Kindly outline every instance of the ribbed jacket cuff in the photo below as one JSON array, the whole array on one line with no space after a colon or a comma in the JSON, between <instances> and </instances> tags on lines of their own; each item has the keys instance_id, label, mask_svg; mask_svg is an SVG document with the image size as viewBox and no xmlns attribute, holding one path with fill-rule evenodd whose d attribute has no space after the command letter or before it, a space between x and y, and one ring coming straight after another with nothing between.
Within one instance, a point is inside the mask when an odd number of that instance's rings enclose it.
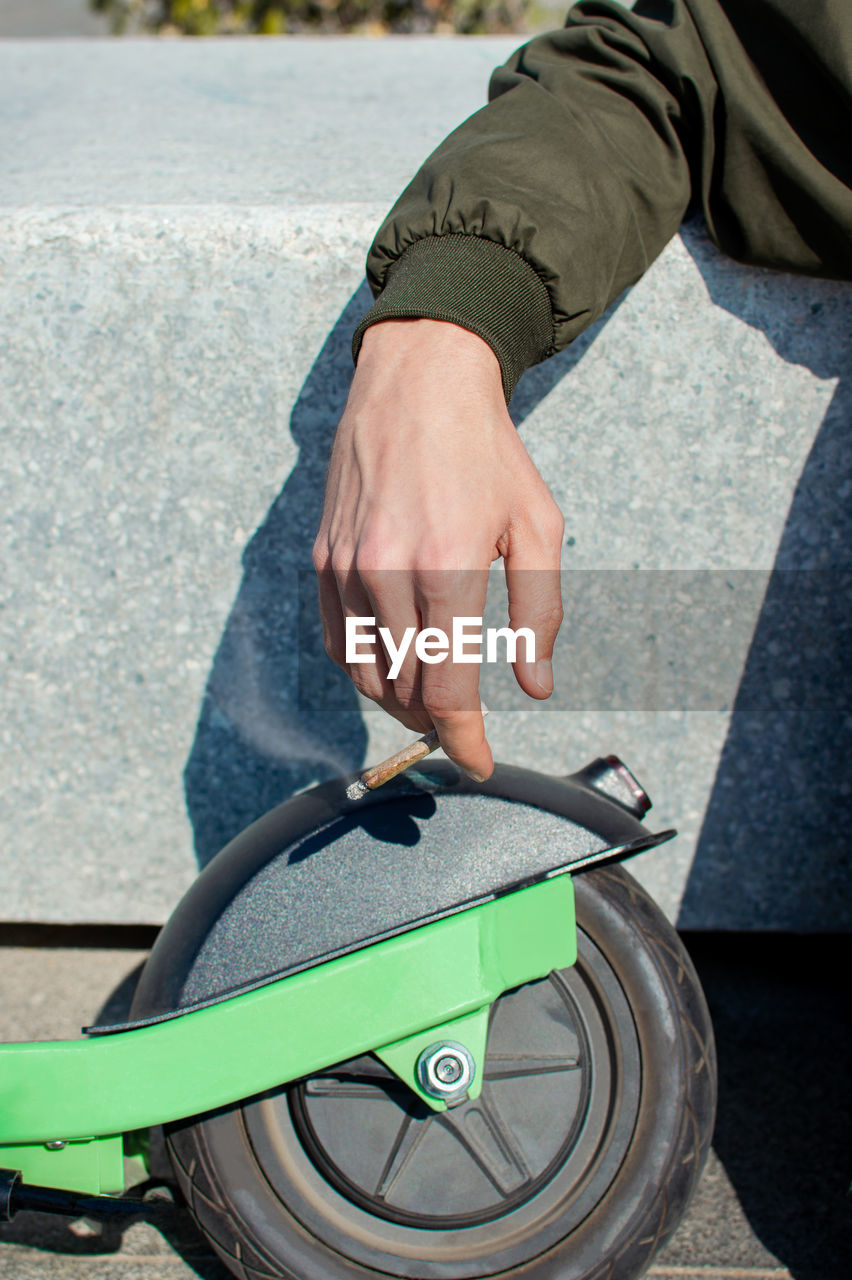
<instances>
[{"instance_id":1,"label":"ribbed jacket cuff","mask_svg":"<svg viewBox=\"0 0 852 1280\"><path fill-rule=\"evenodd\" d=\"M479 335L492 347L500 363L507 404L523 371L548 356L553 345L553 320L548 290L536 272L520 255L491 240L474 235L452 233L423 238L412 243L389 268L383 290L356 329L353 340L353 356L356 361L365 329L375 322L397 318L426 318L453 322Z\"/></svg>"}]
</instances>

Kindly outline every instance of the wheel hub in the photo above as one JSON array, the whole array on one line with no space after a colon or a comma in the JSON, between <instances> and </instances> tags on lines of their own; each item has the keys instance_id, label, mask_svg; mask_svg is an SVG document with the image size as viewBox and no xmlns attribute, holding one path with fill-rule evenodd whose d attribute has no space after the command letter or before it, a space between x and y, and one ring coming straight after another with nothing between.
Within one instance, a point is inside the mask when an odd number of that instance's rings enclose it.
<instances>
[{"instance_id":1,"label":"wheel hub","mask_svg":"<svg viewBox=\"0 0 852 1280\"><path fill-rule=\"evenodd\" d=\"M581 1167L594 1161L609 1115L611 1085L604 1043L597 1044L596 1019L583 1008L557 973L548 980L526 986L501 998L493 1008L480 1097L466 1097L475 1069L471 1054L459 1042L439 1041L427 1047L418 1060L418 1080L423 1090L452 1104L444 1112L433 1112L372 1056L352 1061L301 1083L290 1096L293 1121L306 1151L323 1177L359 1208L402 1225L446 1230L493 1221L532 1199L569 1157Z\"/></svg>"},{"instance_id":2,"label":"wheel hub","mask_svg":"<svg viewBox=\"0 0 852 1280\"><path fill-rule=\"evenodd\" d=\"M417 1065L417 1077L423 1091L431 1097L442 1100L449 1105L463 1101L475 1077L475 1061L469 1050L463 1045L454 1041L440 1041L430 1046L420 1055Z\"/></svg>"}]
</instances>

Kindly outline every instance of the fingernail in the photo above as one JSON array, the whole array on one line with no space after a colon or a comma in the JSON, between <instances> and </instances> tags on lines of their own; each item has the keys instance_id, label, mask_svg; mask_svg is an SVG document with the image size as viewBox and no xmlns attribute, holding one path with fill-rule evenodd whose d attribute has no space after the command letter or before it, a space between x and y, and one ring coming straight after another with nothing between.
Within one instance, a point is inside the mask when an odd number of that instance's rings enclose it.
<instances>
[{"instance_id":1,"label":"fingernail","mask_svg":"<svg viewBox=\"0 0 852 1280\"><path fill-rule=\"evenodd\" d=\"M473 780L478 783L484 783L486 780L486 776L479 773L471 770L467 770L468 776Z\"/></svg>"},{"instance_id":2,"label":"fingernail","mask_svg":"<svg viewBox=\"0 0 852 1280\"><path fill-rule=\"evenodd\" d=\"M535 670L535 675L536 681L539 686L546 694L550 695L553 691L554 684L553 679L552 661L545 659L541 659L536 663Z\"/></svg>"}]
</instances>

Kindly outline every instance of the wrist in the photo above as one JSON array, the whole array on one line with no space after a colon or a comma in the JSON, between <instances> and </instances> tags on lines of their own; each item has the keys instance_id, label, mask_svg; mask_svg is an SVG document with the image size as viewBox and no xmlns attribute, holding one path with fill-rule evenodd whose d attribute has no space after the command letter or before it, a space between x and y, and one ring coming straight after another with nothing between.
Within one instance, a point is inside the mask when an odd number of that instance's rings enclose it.
<instances>
[{"instance_id":1,"label":"wrist","mask_svg":"<svg viewBox=\"0 0 852 1280\"><path fill-rule=\"evenodd\" d=\"M480 439L487 423L509 418L506 411L500 362L488 342L456 323L421 318L380 321L366 328L349 394L345 417L348 428L365 433L374 441L389 434L397 441L413 434L434 443L436 436L446 431L468 433L471 422L478 422Z\"/></svg>"},{"instance_id":2,"label":"wrist","mask_svg":"<svg viewBox=\"0 0 852 1280\"><path fill-rule=\"evenodd\" d=\"M500 365L494 350L487 341L472 331L456 323L426 318L394 318L373 323L365 329L359 349L357 367L367 366L416 353L419 358L427 360L461 362L488 370L499 379Z\"/></svg>"},{"instance_id":3,"label":"wrist","mask_svg":"<svg viewBox=\"0 0 852 1280\"><path fill-rule=\"evenodd\" d=\"M353 386L370 387L378 394L404 395L407 401L423 398L436 405L447 397L468 399L471 395L493 399L502 407L504 403L500 362L490 345L476 334L455 323L422 318L377 321L365 330L359 354Z\"/></svg>"}]
</instances>

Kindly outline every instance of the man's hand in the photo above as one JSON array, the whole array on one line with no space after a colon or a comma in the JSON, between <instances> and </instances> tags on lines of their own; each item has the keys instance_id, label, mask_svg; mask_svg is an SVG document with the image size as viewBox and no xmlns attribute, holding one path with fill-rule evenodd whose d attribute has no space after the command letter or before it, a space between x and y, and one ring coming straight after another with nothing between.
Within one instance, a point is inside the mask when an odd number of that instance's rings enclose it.
<instances>
[{"instance_id":1,"label":"man's hand","mask_svg":"<svg viewBox=\"0 0 852 1280\"><path fill-rule=\"evenodd\" d=\"M387 320L367 328L345 411L340 423L331 456L323 517L314 548L325 646L330 656L348 671L357 688L409 727L421 733L434 725L446 754L479 781L489 776L494 766L479 707L477 664L421 664L411 648L395 681L379 645L376 663L346 664L345 617L372 616L399 641L406 628L438 627L451 635L453 616L483 616L489 564L503 556L507 581L511 628L529 627L536 633L535 664L523 660L525 645L520 643L514 669L519 684L532 697L543 699L552 693L552 649L562 617L559 573L563 518L519 438L505 406L499 364L489 344L464 328L437 320Z\"/></svg>"}]
</instances>

